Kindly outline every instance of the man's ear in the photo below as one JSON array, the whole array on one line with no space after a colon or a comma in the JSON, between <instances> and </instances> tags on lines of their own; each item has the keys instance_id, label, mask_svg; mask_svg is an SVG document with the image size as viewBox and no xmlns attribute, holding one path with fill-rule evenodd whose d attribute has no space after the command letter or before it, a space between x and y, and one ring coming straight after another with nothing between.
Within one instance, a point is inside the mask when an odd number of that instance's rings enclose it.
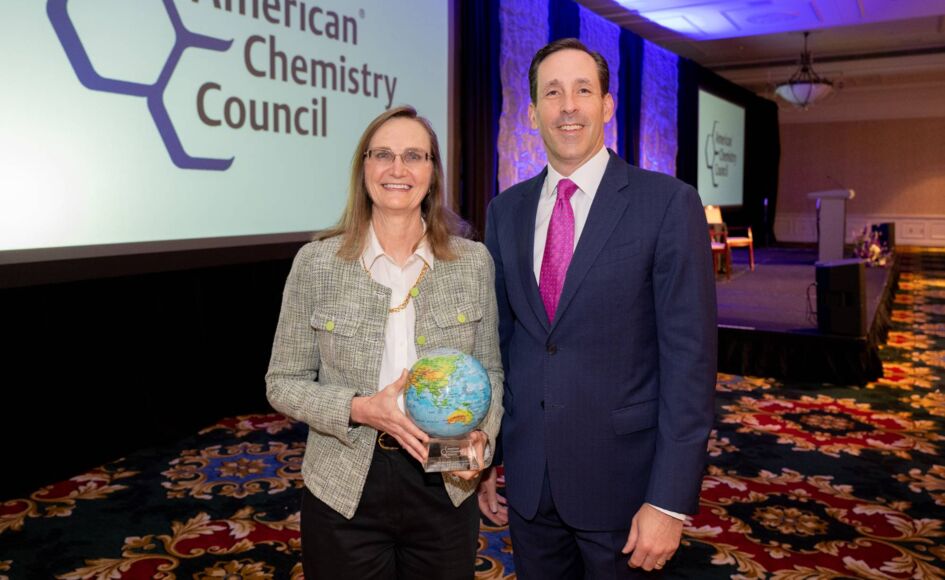
<instances>
[{"instance_id":1,"label":"man's ear","mask_svg":"<svg viewBox=\"0 0 945 580\"><path fill-rule=\"evenodd\" d=\"M539 128L538 124L537 113L536 105L534 103L530 103L528 109L528 113L530 124L532 129L537 129Z\"/></svg>"},{"instance_id":2,"label":"man's ear","mask_svg":"<svg viewBox=\"0 0 945 580\"><path fill-rule=\"evenodd\" d=\"M612 94L608 92L603 98L604 116L603 121L606 125L612 118L615 112L615 103Z\"/></svg>"}]
</instances>

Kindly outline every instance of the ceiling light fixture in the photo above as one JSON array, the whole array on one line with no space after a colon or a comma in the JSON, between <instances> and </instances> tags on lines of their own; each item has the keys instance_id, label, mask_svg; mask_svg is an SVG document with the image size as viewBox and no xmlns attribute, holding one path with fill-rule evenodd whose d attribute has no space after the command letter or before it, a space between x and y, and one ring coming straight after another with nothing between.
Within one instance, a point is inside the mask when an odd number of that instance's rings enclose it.
<instances>
[{"instance_id":1,"label":"ceiling light fixture","mask_svg":"<svg viewBox=\"0 0 945 580\"><path fill-rule=\"evenodd\" d=\"M804 32L804 48L800 58L800 66L788 80L777 85L775 92L780 98L798 108L806 109L811 105L827 98L834 92L834 83L818 75L813 69L812 57L807 45L809 32Z\"/></svg>"}]
</instances>

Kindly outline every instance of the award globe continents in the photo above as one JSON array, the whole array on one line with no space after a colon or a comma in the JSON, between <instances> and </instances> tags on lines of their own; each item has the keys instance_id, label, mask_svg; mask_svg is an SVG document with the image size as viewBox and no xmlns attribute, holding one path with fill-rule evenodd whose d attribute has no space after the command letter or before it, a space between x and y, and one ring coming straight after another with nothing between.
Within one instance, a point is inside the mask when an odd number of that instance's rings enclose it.
<instances>
[{"instance_id":1,"label":"award globe continents","mask_svg":"<svg viewBox=\"0 0 945 580\"><path fill-rule=\"evenodd\" d=\"M424 466L427 471L446 471L476 469L481 468L468 435L482 420L488 411L491 401L491 387L488 375L479 361L470 355L454 349L440 348L432 351L417 361L411 369L405 394L405 407L413 422L430 436L428 460Z\"/></svg>"}]
</instances>

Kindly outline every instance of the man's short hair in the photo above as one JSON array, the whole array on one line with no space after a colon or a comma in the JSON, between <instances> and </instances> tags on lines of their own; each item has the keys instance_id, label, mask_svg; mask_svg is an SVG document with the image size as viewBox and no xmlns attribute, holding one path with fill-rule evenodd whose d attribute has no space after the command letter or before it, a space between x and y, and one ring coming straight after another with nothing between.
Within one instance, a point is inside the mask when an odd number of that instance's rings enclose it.
<instances>
[{"instance_id":1,"label":"man's short hair","mask_svg":"<svg viewBox=\"0 0 945 580\"><path fill-rule=\"evenodd\" d=\"M538 69L541 62L553 53L563 50L577 50L585 53L593 58L597 66L598 76L603 95L609 94L609 87L610 73L608 63L600 53L591 50L579 40L575 38L563 38L549 43L538 51L531 62L529 70L530 98L533 104L537 104L537 95Z\"/></svg>"}]
</instances>

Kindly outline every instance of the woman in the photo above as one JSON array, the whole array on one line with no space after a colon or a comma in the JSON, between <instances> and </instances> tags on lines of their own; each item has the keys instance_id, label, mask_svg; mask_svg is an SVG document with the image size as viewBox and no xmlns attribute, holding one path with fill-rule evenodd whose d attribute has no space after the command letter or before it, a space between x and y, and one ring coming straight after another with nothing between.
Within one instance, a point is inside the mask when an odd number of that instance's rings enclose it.
<instances>
[{"instance_id":1,"label":"woman","mask_svg":"<svg viewBox=\"0 0 945 580\"><path fill-rule=\"evenodd\" d=\"M354 154L347 206L339 224L299 250L288 278L267 379L267 397L275 409L310 426L303 466L304 487L301 518L303 565L306 578L472 578L478 537L478 510L474 496L478 471L426 475L418 462L425 460L427 436L403 413L402 393L410 365L436 347L452 347L478 358L488 371L492 387L492 407L473 436L487 463L500 424L503 375L499 351L493 265L486 247L458 236L464 223L444 204L442 165L436 136L429 122L410 107L398 107L381 114L366 129Z\"/></svg>"}]
</instances>

